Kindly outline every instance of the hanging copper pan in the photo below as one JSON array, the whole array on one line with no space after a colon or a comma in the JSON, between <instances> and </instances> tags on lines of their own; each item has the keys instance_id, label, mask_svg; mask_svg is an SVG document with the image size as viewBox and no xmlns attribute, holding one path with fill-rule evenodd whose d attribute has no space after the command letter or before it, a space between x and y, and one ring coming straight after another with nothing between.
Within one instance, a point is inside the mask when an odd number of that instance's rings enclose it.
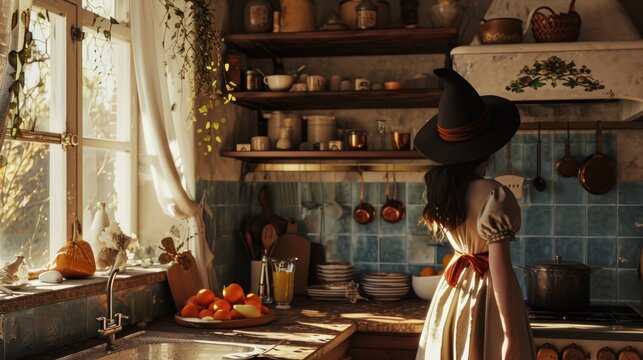
<instances>
[{"instance_id":1,"label":"hanging copper pan","mask_svg":"<svg viewBox=\"0 0 643 360\"><path fill-rule=\"evenodd\" d=\"M603 194L608 192L616 183L617 171L615 161L602 153L602 131L600 122L597 122L596 135L596 149L595 153L586 158L580 167L578 175L581 185L589 192L595 194Z\"/></svg>"},{"instance_id":2,"label":"hanging copper pan","mask_svg":"<svg viewBox=\"0 0 643 360\"><path fill-rule=\"evenodd\" d=\"M403 202L397 199L397 185L396 181L395 174L393 174L393 198L389 200L389 177L387 171L386 176L386 188L385 192L386 202L381 209L381 215L384 220L390 223L396 223L403 219L405 212L405 207Z\"/></svg>"},{"instance_id":3,"label":"hanging copper pan","mask_svg":"<svg viewBox=\"0 0 643 360\"><path fill-rule=\"evenodd\" d=\"M356 206L353 212L353 217L356 222L360 224L367 224L372 222L375 215L375 211L374 207L370 204L364 201L364 186L363 175L360 171L360 176L361 180L360 185L360 204Z\"/></svg>"}]
</instances>

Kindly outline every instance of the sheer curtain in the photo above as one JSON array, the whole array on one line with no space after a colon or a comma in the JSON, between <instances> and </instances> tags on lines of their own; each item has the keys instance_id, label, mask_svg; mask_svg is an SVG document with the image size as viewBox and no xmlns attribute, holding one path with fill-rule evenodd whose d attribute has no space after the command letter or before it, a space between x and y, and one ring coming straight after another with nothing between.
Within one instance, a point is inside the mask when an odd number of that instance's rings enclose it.
<instances>
[{"instance_id":1,"label":"sheer curtain","mask_svg":"<svg viewBox=\"0 0 643 360\"><path fill-rule=\"evenodd\" d=\"M132 45L137 85L142 117L142 128L146 149L151 161L151 170L156 194L163 211L168 215L178 219L188 219L190 238L190 248L195 256L203 284L207 284L212 289L219 289L214 268L214 257L207 244L203 219L204 203L195 201L195 166L192 128L188 127L187 116L192 105L189 80L181 80L178 75L180 56L174 61L168 59L168 65L164 65L165 53L162 47L165 9L160 1L130 1Z\"/></svg>"},{"instance_id":2,"label":"sheer curtain","mask_svg":"<svg viewBox=\"0 0 643 360\"><path fill-rule=\"evenodd\" d=\"M12 31L11 25L13 13L20 5L20 9L25 9L31 7L31 0L0 0L0 150L2 149L7 125L6 121L8 109L11 96L9 88L16 79L16 75L12 75L16 70L8 62L8 55L11 50L18 49L21 38L25 27L19 25Z\"/></svg>"}]
</instances>

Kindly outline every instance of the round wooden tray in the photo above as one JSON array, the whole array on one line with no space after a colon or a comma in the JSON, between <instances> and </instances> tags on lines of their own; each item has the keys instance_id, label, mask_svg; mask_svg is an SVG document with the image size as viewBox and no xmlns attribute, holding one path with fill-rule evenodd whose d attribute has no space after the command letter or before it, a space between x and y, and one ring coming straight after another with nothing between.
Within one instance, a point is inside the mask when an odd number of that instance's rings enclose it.
<instances>
[{"instance_id":1,"label":"round wooden tray","mask_svg":"<svg viewBox=\"0 0 643 360\"><path fill-rule=\"evenodd\" d=\"M257 318L230 320L203 320L196 318L181 317L177 313L174 318L176 323L185 326L197 328L209 328L228 329L250 327L261 325L274 321L276 317L273 313L268 314Z\"/></svg>"}]
</instances>

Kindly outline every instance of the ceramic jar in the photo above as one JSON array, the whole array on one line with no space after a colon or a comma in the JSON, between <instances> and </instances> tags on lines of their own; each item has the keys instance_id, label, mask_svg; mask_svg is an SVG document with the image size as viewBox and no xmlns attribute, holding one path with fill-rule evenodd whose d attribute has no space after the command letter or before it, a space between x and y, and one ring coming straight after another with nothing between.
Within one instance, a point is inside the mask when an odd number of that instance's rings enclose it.
<instances>
[{"instance_id":1,"label":"ceramic jar","mask_svg":"<svg viewBox=\"0 0 643 360\"><path fill-rule=\"evenodd\" d=\"M362 0L344 0L339 4L340 10L339 17L345 23L352 29L357 29L357 14L356 9ZM390 21L390 8L389 3L385 0L372 0L375 4L377 8L377 24L376 28L387 28Z\"/></svg>"},{"instance_id":2,"label":"ceramic jar","mask_svg":"<svg viewBox=\"0 0 643 360\"><path fill-rule=\"evenodd\" d=\"M313 2L312 0L281 0L280 3L281 8L280 21L280 32L295 32L316 31L315 14Z\"/></svg>"},{"instance_id":3,"label":"ceramic jar","mask_svg":"<svg viewBox=\"0 0 643 360\"><path fill-rule=\"evenodd\" d=\"M244 28L247 33L262 33L271 32L273 28L273 8L270 0L249 0L246 4L244 11Z\"/></svg>"},{"instance_id":4,"label":"ceramic jar","mask_svg":"<svg viewBox=\"0 0 643 360\"><path fill-rule=\"evenodd\" d=\"M462 23L464 16L464 9L456 0L447 0L445 1L440 1L431 7L430 15L433 27L458 27Z\"/></svg>"}]
</instances>

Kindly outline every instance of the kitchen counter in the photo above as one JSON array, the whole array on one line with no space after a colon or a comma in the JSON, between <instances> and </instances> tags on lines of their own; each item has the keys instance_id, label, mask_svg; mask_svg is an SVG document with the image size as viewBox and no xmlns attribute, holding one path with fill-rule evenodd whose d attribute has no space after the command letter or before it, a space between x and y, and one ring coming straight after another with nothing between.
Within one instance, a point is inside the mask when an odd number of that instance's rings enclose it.
<instances>
[{"instance_id":1,"label":"kitchen counter","mask_svg":"<svg viewBox=\"0 0 643 360\"><path fill-rule=\"evenodd\" d=\"M285 359L320 359L344 342L356 332L418 334L421 330L428 307L428 302L418 299L408 299L393 302L373 301L360 301L355 304L340 302L330 302L314 301L306 297L295 297L292 309L286 310L270 309L276 316L276 321L261 326L237 329L198 329L181 326L175 323L172 317L154 322L145 327L131 327L125 332L117 337L143 330L147 331L188 334L190 339L202 339L243 344L250 344L266 349L278 344L268 355ZM78 351L101 343L97 338L82 344L76 344L42 354L35 355L32 359L52 359L71 354Z\"/></svg>"},{"instance_id":2,"label":"kitchen counter","mask_svg":"<svg viewBox=\"0 0 643 360\"><path fill-rule=\"evenodd\" d=\"M153 332L176 334L186 338L254 345L262 349L267 349L277 344L267 355L285 359L321 359L343 344L356 332L376 334L399 335L417 335L421 332L428 307L428 302L416 298L392 302L374 301L361 301L356 304L314 301L306 297L295 297L292 309L286 310L271 309L276 316L276 321L261 326L237 329L199 329L184 327L176 324L172 317L153 322L144 327L130 327L117 337L143 330ZM643 329L635 328L592 325L576 325L569 323L533 323L532 327L536 338L555 338L578 339L643 341ZM49 359L73 353L81 349L103 343L96 338L92 341L67 347L55 352L36 355L33 359Z\"/></svg>"}]
</instances>

